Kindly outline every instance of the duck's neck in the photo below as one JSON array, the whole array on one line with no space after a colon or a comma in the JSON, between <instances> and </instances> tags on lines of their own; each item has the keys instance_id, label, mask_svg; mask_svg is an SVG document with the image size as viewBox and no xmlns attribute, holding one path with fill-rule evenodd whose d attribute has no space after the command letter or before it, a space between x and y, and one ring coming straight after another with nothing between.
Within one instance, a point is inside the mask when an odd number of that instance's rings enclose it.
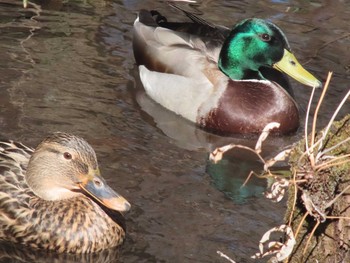
<instances>
[{"instance_id":1,"label":"duck's neck","mask_svg":"<svg viewBox=\"0 0 350 263\"><path fill-rule=\"evenodd\" d=\"M218 64L219 69L226 75L230 78L235 80L250 79L264 79L264 78L259 71L260 64L258 63L260 58L257 54L256 50L252 49L252 44L246 39L242 33L238 33L236 36L234 32L231 32L230 36L226 39L220 52Z\"/></svg>"},{"instance_id":2,"label":"duck's neck","mask_svg":"<svg viewBox=\"0 0 350 263\"><path fill-rule=\"evenodd\" d=\"M219 69L226 75L231 79L237 80L241 80L244 79L245 73L245 72L240 66L238 61L231 61L233 60L228 61L223 57L220 56L219 61Z\"/></svg>"}]
</instances>

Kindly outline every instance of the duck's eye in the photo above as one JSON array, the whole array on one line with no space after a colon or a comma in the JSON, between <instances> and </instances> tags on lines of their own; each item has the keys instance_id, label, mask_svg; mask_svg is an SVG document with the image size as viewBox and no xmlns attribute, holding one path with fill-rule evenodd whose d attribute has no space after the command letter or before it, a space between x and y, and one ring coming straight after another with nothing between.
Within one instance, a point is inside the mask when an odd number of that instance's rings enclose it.
<instances>
[{"instance_id":1,"label":"duck's eye","mask_svg":"<svg viewBox=\"0 0 350 263\"><path fill-rule=\"evenodd\" d=\"M266 34L261 34L260 37L263 41L267 42L271 41L271 36L270 35L265 33Z\"/></svg>"},{"instance_id":2,"label":"duck's eye","mask_svg":"<svg viewBox=\"0 0 350 263\"><path fill-rule=\"evenodd\" d=\"M64 155L64 158L68 160L72 159L72 155L68 152L64 152L63 157Z\"/></svg>"}]
</instances>

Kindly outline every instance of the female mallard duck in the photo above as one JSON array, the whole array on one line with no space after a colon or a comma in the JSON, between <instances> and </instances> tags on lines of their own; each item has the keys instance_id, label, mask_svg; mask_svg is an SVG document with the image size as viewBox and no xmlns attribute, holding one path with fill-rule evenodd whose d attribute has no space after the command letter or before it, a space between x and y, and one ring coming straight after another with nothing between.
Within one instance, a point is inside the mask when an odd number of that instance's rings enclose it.
<instances>
[{"instance_id":1,"label":"female mallard duck","mask_svg":"<svg viewBox=\"0 0 350 263\"><path fill-rule=\"evenodd\" d=\"M322 84L301 66L292 53L286 37L280 29L272 23L264 20L252 18L244 20L235 26L231 32L228 28L214 26L190 13L183 11L193 21L189 23L175 23L169 22L157 12L142 10L134 24L134 33L133 48L136 61L139 65L140 77L147 94L154 100L168 109L195 123L206 130L222 134L243 133L259 133L269 122L280 122L280 127L276 132L284 134L294 131L299 127L299 117L298 108L291 94L288 79L280 72L284 72L306 85L318 87Z\"/></svg>"},{"instance_id":2,"label":"female mallard duck","mask_svg":"<svg viewBox=\"0 0 350 263\"><path fill-rule=\"evenodd\" d=\"M57 252L78 253L85 253L94 252L121 244L125 236L125 227L120 213L130 209L130 204L108 186L100 174L95 153L92 147L83 139L66 133L54 133L43 140L35 150L27 147L22 144L11 141L0 142L0 239L40 249L53 250Z\"/></svg>"}]
</instances>

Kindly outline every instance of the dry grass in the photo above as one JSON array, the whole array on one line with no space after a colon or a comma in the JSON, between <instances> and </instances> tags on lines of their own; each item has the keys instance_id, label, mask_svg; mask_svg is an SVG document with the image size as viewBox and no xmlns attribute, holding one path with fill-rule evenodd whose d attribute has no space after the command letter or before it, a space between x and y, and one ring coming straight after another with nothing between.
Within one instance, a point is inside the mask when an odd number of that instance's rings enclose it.
<instances>
[{"instance_id":1,"label":"dry grass","mask_svg":"<svg viewBox=\"0 0 350 263\"><path fill-rule=\"evenodd\" d=\"M336 190L337 186L327 188L329 178L327 177L330 170L334 168L350 164L350 153L331 154L350 141L349 136L333 145L329 145L331 128L338 113L341 108L347 100L350 94L350 90L344 97L334 112L325 129L318 133L316 131L318 115L333 73L329 73L328 77L314 113L312 123L311 133L308 135L307 125L309 121L309 116L315 88L314 88L308 105L305 128L305 135L303 147L299 145L299 157L295 164L291 169L292 174L290 178L284 178L272 173L269 168L279 161L285 160L289 155L292 150L286 150L280 153L270 160L265 161L261 155L261 150L262 144L271 130L279 124L274 123L270 124L265 128L258 141L254 150L245 146L232 144L218 148L210 154L210 159L215 162L220 160L225 152L237 148L242 148L255 153L264 165L264 170L262 174L258 175L252 172L247 177L246 184L252 175L260 177L272 177L275 181L270 190L264 195L273 201L278 202L283 198L285 191L289 188L292 195L290 206L290 213L286 224L269 230L265 234L262 238L259 245L259 253L254 254L253 258L261 258L269 255L273 255L275 260L280 261L287 261L294 249L295 245L305 221L308 217L312 217L316 222L313 228L308 230L308 237L303 248L303 254L307 253L312 237L319 226L328 220L343 219L350 219L349 217L338 215L332 215L329 208L336 203L339 198L349 191L350 185L346 186L339 194ZM304 213L298 225L293 228L293 218L297 217L296 212L298 204L303 204ZM270 240L271 232L281 232L281 236L284 236L284 242ZM320 191L321 187L325 192Z\"/></svg>"}]
</instances>

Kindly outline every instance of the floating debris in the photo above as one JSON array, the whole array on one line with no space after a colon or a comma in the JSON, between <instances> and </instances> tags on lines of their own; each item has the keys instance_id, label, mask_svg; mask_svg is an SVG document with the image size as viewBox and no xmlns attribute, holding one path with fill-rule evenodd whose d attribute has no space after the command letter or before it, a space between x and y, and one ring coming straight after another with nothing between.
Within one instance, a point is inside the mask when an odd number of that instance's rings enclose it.
<instances>
[{"instance_id":1,"label":"floating debris","mask_svg":"<svg viewBox=\"0 0 350 263\"><path fill-rule=\"evenodd\" d=\"M269 255L275 255L274 260L281 261L289 257L293 250L294 246L296 243L293 232L290 226L286 225L280 225L282 226L272 228L265 233L261 239L259 243L259 252L252 256L253 259L257 259L262 258ZM282 238L284 242L275 241L271 240L271 233L279 232L283 234ZM266 247L267 244L267 249Z\"/></svg>"}]
</instances>

